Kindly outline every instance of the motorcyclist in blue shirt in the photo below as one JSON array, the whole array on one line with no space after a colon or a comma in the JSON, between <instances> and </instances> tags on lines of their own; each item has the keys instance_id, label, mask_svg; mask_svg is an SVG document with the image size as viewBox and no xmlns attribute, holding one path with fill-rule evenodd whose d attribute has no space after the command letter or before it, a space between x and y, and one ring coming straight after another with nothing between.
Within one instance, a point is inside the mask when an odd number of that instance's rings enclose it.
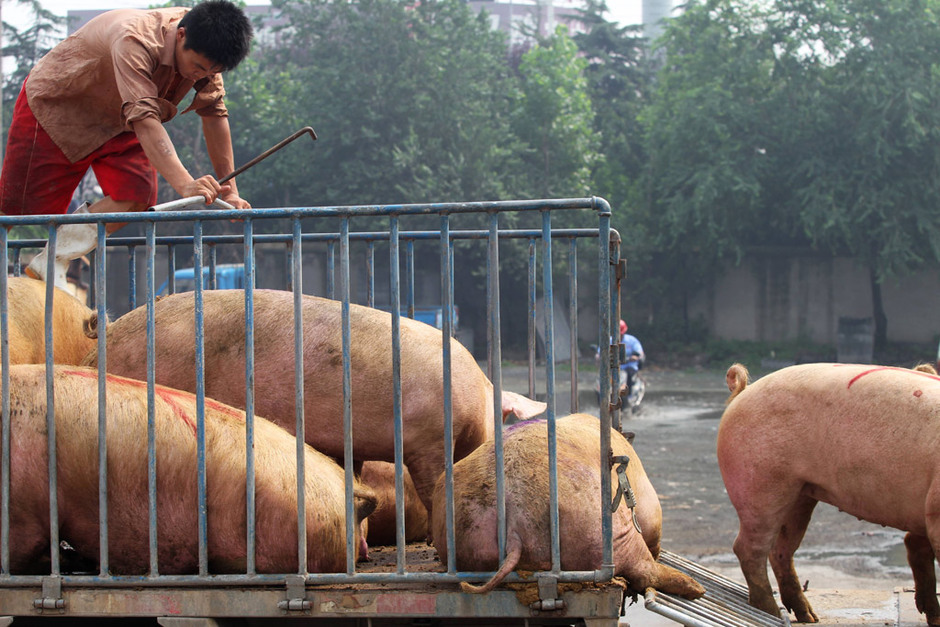
<instances>
[{"instance_id":1,"label":"motorcyclist in blue shirt","mask_svg":"<svg viewBox=\"0 0 940 627\"><path fill-rule=\"evenodd\" d=\"M626 376L626 390L628 395L632 390L634 382L636 378L638 370L645 365L645 354L643 350L642 345L636 337L627 333L628 327L627 323L621 319L619 323L621 342L625 347L626 361L621 364L621 370Z\"/></svg>"}]
</instances>

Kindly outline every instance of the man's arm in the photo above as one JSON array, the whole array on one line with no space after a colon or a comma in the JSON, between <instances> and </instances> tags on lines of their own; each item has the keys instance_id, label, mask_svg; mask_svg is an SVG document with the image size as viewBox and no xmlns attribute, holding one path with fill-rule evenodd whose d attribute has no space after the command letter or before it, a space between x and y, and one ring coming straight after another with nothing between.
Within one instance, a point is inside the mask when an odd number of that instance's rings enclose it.
<instances>
[{"instance_id":1,"label":"man's arm","mask_svg":"<svg viewBox=\"0 0 940 627\"><path fill-rule=\"evenodd\" d=\"M188 197L202 195L208 204L212 203L219 195L222 189L216 179L209 175L194 179L182 164L166 130L157 118L148 116L132 122L133 128L150 162L181 197Z\"/></svg>"},{"instance_id":2,"label":"man's arm","mask_svg":"<svg viewBox=\"0 0 940 627\"><path fill-rule=\"evenodd\" d=\"M209 156L217 175L220 179L235 170L230 127L227 117L211 116L203 116L202 121L203 131ZM239 196L235 178L228 180L222 187L221 198L238 209L245 209L250 208L250 204Z\"/></svg>"}]
</instances>

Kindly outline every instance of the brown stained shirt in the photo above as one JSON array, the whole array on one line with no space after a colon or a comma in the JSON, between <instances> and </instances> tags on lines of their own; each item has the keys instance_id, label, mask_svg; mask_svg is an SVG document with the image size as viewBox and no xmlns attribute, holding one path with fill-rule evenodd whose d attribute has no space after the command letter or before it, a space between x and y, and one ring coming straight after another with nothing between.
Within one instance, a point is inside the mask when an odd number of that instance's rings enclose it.
<instances>
[{"instance_id":1,"label":"brown stained shirt","mask_svg":"<svg viewBox=\"0 0 940 627\"><path fill-rule=\"evenodd\" d=\"M133 130L132 123L149 116L165 122L177 115L177 106L192 87L196 96L183 113L193 110L202 116L227 116L222 78L220 73L194 83L178 74L175 68L175 41L178 22L188 10L184 8L149 10L122 9L106 12L94 18L46 54L31 71L26 86L26 93L31 110L44 129L69 159L74 162L86 156L120 133Z\"/></svg>"}]
</instances>

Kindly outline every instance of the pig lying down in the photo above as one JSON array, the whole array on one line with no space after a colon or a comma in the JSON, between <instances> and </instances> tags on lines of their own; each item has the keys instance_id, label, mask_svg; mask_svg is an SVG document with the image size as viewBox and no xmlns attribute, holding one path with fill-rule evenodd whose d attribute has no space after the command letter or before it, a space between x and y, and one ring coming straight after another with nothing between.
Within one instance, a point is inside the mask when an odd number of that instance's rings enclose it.
<instances>
[{"instance_id":1,"label":"pig lying down","mask_svg":"<svg viewBox=\"0 0 940 627\"><path fill-rule=\"evenodd\" d=\"M718 462L728 494L741 523L734 547L748 586L750 604L777 616L778 612L767 574L768 555L779 586L781 602L802 622L819 622L804 595L794 567L793 554L800 545L817 501L826 502L860 519L906 531L905 544L915 583L915 603L930 625L940 625L934 564L940 545L940 458L936 442L940 436L940 378L929 373L889 367L825 363L794 366L772 373L747 386L747 371L738 363L729 368L726 379L732 393L720 424L717 440Z\"/></svg>"},{"instance_id":2,"label":"pig lying down","mask_svg":"<svg viewBox=\"0 0 940 627\"><path fill-rule=\"evenodd\" d=\"M108 509L110 570L114 574L145 574L149 569L147 415L146 383L109 375L107 381ZM10 557L12 573L49 571L49 504L45 368L36 364L10 367L11 439ZM96 563L99 556L97 371L73 366L56 366L54 374L59 526L60 538L70 544L82 559ZM198 569L196 408L194 395L158 386L155 393L157 473L158 568L161 574L193 573ZM236 573L246 571L246 474L244 413L208 399L205 405L209 572ZM256 521L256 568L259 573L297 573L296 439L278 426L259 418L255 420ZM307 446L305 451L307 560L309 572L342 572L346 568L344 472L333 460ZM375 508L375 498L370 489L358 485L354 494L358 522Z\"/></svg>"},{"instance_id":3,"label":"pig lying down","mask_svg":"<svg viewBox=\"0 0 940 627\"><path fill-rule=\"evenodd\" d=\"M434 483L444 468L442 333L429 325L401 318L401 364L404 461L422 501L430 512ZM394 462L391 313L351 304L351 376L354 459ZM343 458L342 317L341 302L305 295L302 304L304 343L304 408L306 441L322 453ZM255 347L255 412L293 432L295 425L293 293L279 290L254 290ZM245 403L245 310L243 290L204 291L206 396L242 409ZM461 343L451 339L454 458L459 460L493 435L493 386ZM195 391L194 294L190 292L165 297L155 304L156 382L178 389ZM138 379L146 379L146 305L107 325L107 371ZM503 412L526 418L542 412L546 406L509 391L502 391ZM96 365L98 355L91 353L85 365Z\"/></svg>"},{"instance_id":4,"label":"pig lying down","mask_svg":"<svg viewBox=\"0 0 940 627\"><path fill-rule=\"evenodd\" d=\"M495 492L495 447L492 439L454 466L456 565L460 571L499 571L483 586L461 585L468 592L486 592L496 587L513 569L544 570L552 568L551 556L547 422L533 419L506 427L504 436L507 533L506 560L499 565ZM598 418L577 413L557 420L558 488L561 568L565 570L596 570L602 564L600 437ZM611 429L612 454L630 456L626 474L637 498L636 517L642 534L636 531L629 508L622 501L613 515L613 556L616 575L625 577L633 589L642 591L649 587L690 598L702 597L706 590L689 576L655 561L659 554L662 516L660 502L632 446L622 435ZM442 475L435 488L431 523L435 546L443 564L447 563L445 519L445 483ZM612 486L619 485L615 471L611 471Z\"/></svg>"}]
</instances>

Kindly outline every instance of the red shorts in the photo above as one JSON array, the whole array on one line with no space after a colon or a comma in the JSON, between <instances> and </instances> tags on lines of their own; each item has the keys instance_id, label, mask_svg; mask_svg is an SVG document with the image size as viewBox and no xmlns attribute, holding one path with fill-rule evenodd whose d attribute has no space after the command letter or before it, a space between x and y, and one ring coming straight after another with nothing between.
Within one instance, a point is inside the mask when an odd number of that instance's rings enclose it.
<instances>
[{"instance_id":1,"label":"red shorts","mask_svg":"<svg viewBox=\"0 0 940 627\"><path fill-rule=\"evenodd\" d=\"M74 163L70 162L36 120L27 102L24 83L15 105L0 177L0 214L13 215L36 214L62 214L66 212L75 190L90 166L94 172L103 193L116 201L131 201L152 205L157 201L157 174L144 152L134 132L125 132L113 138L87 156Z\"/></svg>"}]
</instances>

